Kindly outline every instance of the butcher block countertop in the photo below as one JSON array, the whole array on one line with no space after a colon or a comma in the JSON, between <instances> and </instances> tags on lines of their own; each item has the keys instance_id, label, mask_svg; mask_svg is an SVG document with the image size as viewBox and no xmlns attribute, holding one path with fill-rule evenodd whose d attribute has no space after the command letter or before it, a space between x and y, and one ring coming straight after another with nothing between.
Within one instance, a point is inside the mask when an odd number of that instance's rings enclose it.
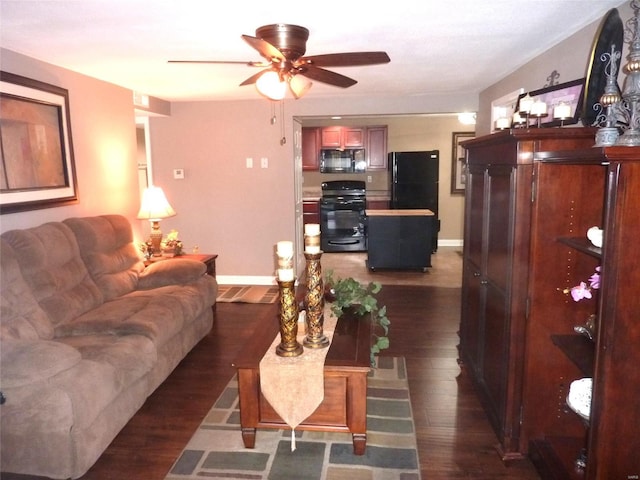
<instances>
[{"instance_id":1,"label":"butcher block countertop","mask_svg":"<svg viewBox=\"0 0 640 480\"><path fill-rule=\"evenodd\" d=\"M434 214L431 210L425 209L396 209L390 210L383 209L379 210L366 210L366 215L369 216L433 216Z\"/></svg>"}]
</instances>

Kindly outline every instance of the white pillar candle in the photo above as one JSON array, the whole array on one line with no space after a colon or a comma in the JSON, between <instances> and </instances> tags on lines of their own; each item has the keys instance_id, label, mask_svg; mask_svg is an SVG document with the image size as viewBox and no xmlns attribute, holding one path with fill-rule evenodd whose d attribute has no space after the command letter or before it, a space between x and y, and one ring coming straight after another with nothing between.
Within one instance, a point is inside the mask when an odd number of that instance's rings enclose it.
<instances>
[{"instance_id":1,"label":"white pillar candle","mask_svg":"<svg viewBox=\"0 0 640 480\"><path fill-rule=\"evenodd\" d=\"M320 224L305 224L305 253L312 254L316 254L320 253Z\"/></svg>"},{"instance_id":2,"label":"white pillar candle","mask_svg":"<svg viewBox=\"0 0 640 480\"><path fill-rule=\"evenodd\" d=\"M554 109L554 118L559 119L566 119L570 117L571 115L571 106L565 102L561 102L555 106Z\"/></svg>"},{"instance_id":3,"label":"white pillar candle","mask_svg":"<svg viewBox=\"0 0 640 480\"><path fill-rule=\"evenodd\" d=\"M293 242L289 241L281 241L277 243L276 251L278 258L278 268L277 273L279 281L291 281L294 279L293 262Z\"/></svg>"},{"instance_id":4,"label":"white pillar candle","mask_svg":"<svg viewBox=\"0 0 640 480\"><path fill-rule=\"evenodd\" d=\"M319 224L315 224L309 223L310 224L305 224L304 231L305 235L311 235L309 236L315 235L319 235L320 233L320 226Z\"/></svg>"},{"instance_id":5,"label":"white pillar candle","mask_svg":"<svg viewBox=\"0 0 640 480\"><path fill-rule=\"evenodd\" d=\"M525 114L529 114L533 103L533 101L532 97L528 94L527 95L520 99L519 106L519 111Z\"/></svg>"},{"instance_id":6,"label":"white pillar candle","mask_svg":"<svg viewBox=\"0 0 640 480\"><path fill-rule=\"evenodd\" d=\"M506 129L510 127L510 121L509 119L505 117L501 117L496 120L496 129L501 130Z\"/></svg>"},{"instance_id":7,"label":"white pillar candle","mask_svg":"<svg viewBox=\"0 0 640 480\"><path fill-rule=\"evenodd\" d=\"M293 258L293 242L289 241L278 241L277 244L277 256L285 258Z\"/></svg>"},{"instance_id":8,"label":"white pillar candle","mask_svg":"<svg viewBox=\"0 0 640 480\"><path fill-rule=\"evenodd\" d=\"M288 281L292 281L294 280L294 276L293 269L278 269L278 278L281 282Z\"/></svg>"},{"instance_id":9,"label":"white pillar candle","mask_svg":"<svg viewBox=\"0 0 640 480\"><path fill-rule=\"evenodd\" d=\"M532 104L530 113L534 116L543 116L547 114L547 106L545 102L539 101L537 101Z\"/></svg>"}]
</instances>

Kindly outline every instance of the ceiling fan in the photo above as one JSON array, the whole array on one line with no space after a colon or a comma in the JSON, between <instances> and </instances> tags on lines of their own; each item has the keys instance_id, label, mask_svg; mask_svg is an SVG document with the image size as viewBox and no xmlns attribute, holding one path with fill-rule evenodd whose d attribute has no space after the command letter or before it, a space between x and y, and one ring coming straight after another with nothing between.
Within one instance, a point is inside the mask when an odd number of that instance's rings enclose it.
<instances>
[{"instance_id":1,"label":"ceiling fan","mask_svg":"<svg viewBox=\"0 0 640 480\"><path fill-rule=\"evenodd\" d=\"M301 26L286 24L273 24L260 27L256 30L256 36L242 35L244 40L264 57L263 61L212 61L169 60L170 63L243 64L253 67L260 67L264 69L248 78L239 86L255 84L259 92L271 99L278 100L284 98L288 86L295 98L300 98L310 89L312 80L343 88L349 87L357 83L356 80L323 68L326 67L337 67L360 66L388 63L390 59L387 53L381 51L363 52L351 52L317 55L305 57L306 43L309 36L309 30Z\"/></svg>"}]
</instances>

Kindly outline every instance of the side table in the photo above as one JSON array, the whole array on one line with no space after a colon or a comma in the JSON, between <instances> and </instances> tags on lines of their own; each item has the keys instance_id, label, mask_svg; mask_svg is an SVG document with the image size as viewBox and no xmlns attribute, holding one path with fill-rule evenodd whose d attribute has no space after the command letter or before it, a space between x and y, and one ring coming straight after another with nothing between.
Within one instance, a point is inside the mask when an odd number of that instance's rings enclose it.
<instances>
[{"instance_id":1,"label":"side table","mask_svg":"<svg viewBox=\"0 0 640 480\"><path fill-rule=\"evenodd\" d=\"M217 254L184 254L177 256L168 256L152 257L144 262L146 266L159 261L164 261L173 259L178 258L183 258L195 260L199 261L205 264L207 269L207 274L215 278L216 276L216 260L218 256Z\"/></svg>"}]
</instances>

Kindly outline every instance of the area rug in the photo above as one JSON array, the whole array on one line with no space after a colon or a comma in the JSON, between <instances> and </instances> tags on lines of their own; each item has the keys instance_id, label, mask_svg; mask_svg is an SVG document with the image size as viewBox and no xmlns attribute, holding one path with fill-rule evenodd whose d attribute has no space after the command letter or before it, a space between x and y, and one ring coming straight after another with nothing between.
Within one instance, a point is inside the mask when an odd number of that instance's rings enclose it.
<instances>
[{"instance_id":1,"label":"area rug","mask_svg":"<svg viewBox=\"0 0 640 480\"><path fill-rule=\"evenodd\" d=\"M234 302L243 303L266 303L264 304L274 303L278 297L278 287L273 285L259 286L244 286L220 285L218 289L218 296L216 301L228 303Z\"/></svg>"},{"instance_id":2,"label":"area rug","mask_svg":"<svg viewBox=\"0 0 640 480\"><path fill-rule=\"evenodd\" d=\"M365 454L361 456L354 455L350 434L304 431L296 431L296 450L291 452L291 430L257 429L255 449L244 449L240 432L237 381L234 377L216 402L171 469L165 480L239 479L304 480L420 480L416 439L404 359L400 357L380 357L377 368L371 371L368 381L367 404L367 444Z\"/></svg>"}]
</instances>

